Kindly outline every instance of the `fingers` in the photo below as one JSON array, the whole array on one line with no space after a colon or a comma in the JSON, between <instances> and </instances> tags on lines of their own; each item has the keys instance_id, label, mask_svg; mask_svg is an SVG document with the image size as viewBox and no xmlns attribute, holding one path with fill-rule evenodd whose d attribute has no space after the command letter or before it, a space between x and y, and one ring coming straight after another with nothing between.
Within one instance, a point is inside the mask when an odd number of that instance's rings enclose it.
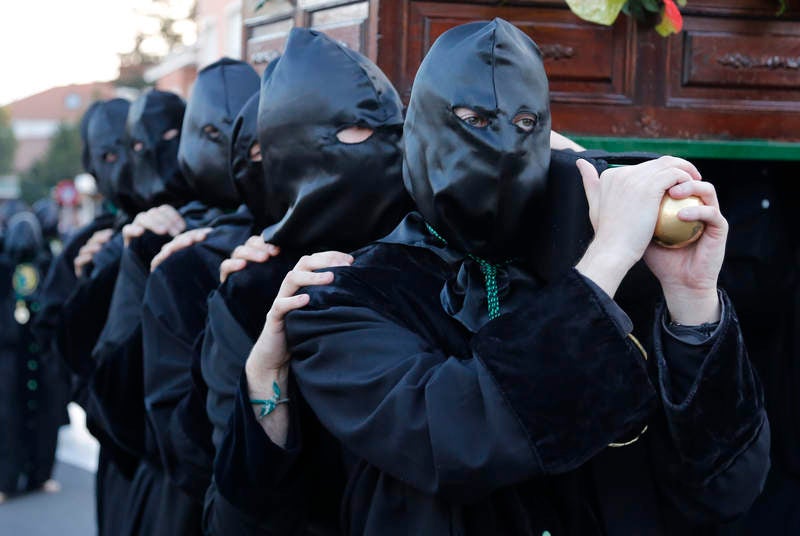
<instances>
[{"instance_id":1,"label":"fingers","mask_svg":"<svg viewBox=\"0 0 800 536\"><path fill-rule=\"evenodd\" d=\"M676 167L659 168L650 178L650 182L653 186L658 188L660 195L663 195L669 189L673 187L677 184L681 184L691 182L700 182L693 179L692 175L680 168Z\"/></svg>"},{"instance_id":2,"label":"fingers","mask_svg":"<svg viewBox=\"0 0 800 536\"><path fill-rule=\"evenodd\" d=\"M128 231L128 237L125 237L125 232L123 227L123 236L128 239L126 246L130 239L143 235L144 231L148 230L156 234L163 235L167 234L175 236L185 230L186 225L184 220L174 208L168 205L163 205L158 207L152 208L145 212L137 214Z\"/></svg>"},{"instance_id":3,"label":"fingers","mask_svg":"<svg viewBox=\"0 0 800 536\"><path fill-rule=\"evenodd\" d=\"M163 246L159 253L155 256L151 262L151 271L153 270L175 252L188 247L196 243L201 242L205 239L212 230L211 228L201 228L185 232L179 235L171 241Z\"/></svg>"},{"instance_id":4,"label":"fingers","mask_svg":"<svg viewBox=\"0 0 800 536\"><path fill-rule=\"evenodd\" d=\"M719 232L726 234L728 230L728 225L727 221L722 215L718 207L707 205L702 206L688 207L681 209L678 213L678 219L685 221L702 221L706 223L706 232L712 233Z\"/></svg>"},{"instance_id":5,"label":"fingers","mask_svg":"<svg viewBox=\"0 0 800 536\"><path fill-rule=\"evenodd\" d=\"M93 243L105 244L113 235L113 229L105 229L95 232L92 236L87 242L88 245L90 243L95 244Z\"/></svg>"},{"instance_id":6,"label":"fingers","mask_svg":"<svg viewBox=\"0 0 800 536\"><path fill-rule=\"evenodd\" d=\"M304 256L300 259L294 269L287 273L282 283L267 319L267 324L273 323L273 330L280 330L283 317L290 311L305 306L310 298L306 294L294 295L301 287L330 284L334 279L334 274L330 272L315 272L315 270L340 266L350 266L354 260L351 255L335 251L327 251Z\"/></svg>"},{"instance_id":7,"label":"fingers","mask_svg":"<svg viewBox=\"0 0 800 536\"><path fill-rule=\"evenodd\" d=\"M300 288L307 286L321 285L330 284L334 279L334 274L331 272L314 272L301 270L296 268L288 272L283 281L276 298L290 297L295 294Z\"/></svg>"},{"instance_id":8,"label":"fingers","mask_svg":"<svg viewBox=\"0 0 800 536\"><path fill-rule=\"evenodd\" d=\"M686 160L677 157L669 156L664 156L654 160L649 161L634 167L642 166L644 168L650 169L654 173L664 169L673 168L679 169L688 174L691 180L702 181L702 176L695 166Z\"/></svg>"},{"instance_id":9,"label":"fingers","mask_svg":"<svg viewBox=\"0 0 800 536\"><path fill-rule=\"evenodd\" d=\"M268 250L265 248L254 247L246 244L235 248L231 255L231 258L254 262L265 262L271 256Z\"/></svg>"},{"instance_id":10,"label":"fingers","mask_svg":"<svg viewBox=\"0 0 800 536\"><path fill-rule=\"evenodd\" d=\"M83 268L87 263L91 261L92 256L87 254L80 254L74 259L73 263L74 271L77 277L81 277L83 273Z\"/></svg>"},{"instance_id":11,"label":"fingers","mask_svg":"<svg viewBox=\"0 0 800 536\"><path fill-rule=\"evenodd\" d=\"M308 304L310 298L308 294L301 294L292 296L276 298L267 316L265 328L273 333L277 333L282 330L283 322L285 317L289 312L303 307Z\"/></svg>"},{"instance_id":12,"label":"fingers","mask_svg":"<svg viewBox=\"0 0 800 536\"><path fill-rule=\"evenodd\" d=\"M247 263L241 259L227 259L221 263L220 268L220 279L221 283L224 283L230 274L244 269Z\"/></svg>"},{"instance_id":13,"label":"fingers","mask_svg":"<svg viewBox=\"0 0 800 536\"><path fill-rule=\"evenodd\" d=\"M74 271L77 277L81 277L85 265L92 261L94 256L103 246L114 232L101 234L98 231L84 246L80 248L79 252L73 262Z\"/></svg>"},{"instance_id":14,"label":"fingers","mask_svg":"<svg viewBox=\"0 0 800 536\"><path fill-rule=\"evenodd\" d=\"M712 183L696 181L683 183L670 188L669 195L676 199L682 199L691 196L696 196L700 198L705 205L712 206L720 209L719 203L715 188Z\"/></svg>"},{"instance_id":15,"label":"fingers","mask_svg":"<svg viewBox=\"0 0 800 536\"><path fill-rule=\"evenodd\" d=\"M586 160L580 159L576 163L582 178L584 191L589 209L589 217L593 228L597 230L597 208L600 185L600 179L595 167Z\"/></svg>"},{"instance_id":16,"label":"fingers","mask_svg":"<svg viewBox=\"0 0 800 536\"><path fill-rule=\"evenodd\" d=\"M336 251L326 251L304 256L300 259L294 269L298 271L310 271L339 266L348 266L352 264L354 259L351 255Z\"/></svg>"},{"instance_id":17,"label":"fingers","mask_svg":"<svg viewBox=\"0 0 800 536\"><path fill-rule=\"evenodd\" d=\"M596 196L596 191L600 185L600 179L596 168L586 160L579 159L576 164L581 175L588 204L591 206Z\"/></svg>"},{"instance_id":18,"label":"fingers","mask_svg":"<svg viewBox=\"0 0 800 536\"><path fill-rule=\"evenodd\" d=\"M221 263L220 270L220 281L224 282L231 273L244 269L248 262L257 262L261 263L266 262L269 258L279 254L281 250L277 246L264 242L261 236L252 236L242 245L235 248L231 255L231 258L226 260Z\"/></svg>"},{"instance_id":19,"label":"fingers","mask_svg":"<svg viewBox=\"0 0 800 536\"><path fill-rule=\"evenodd\" d=\"M127 224L123 227L122 232L124 244L127 247L132 239L142 236L145 230L145 228L141 226L134 223L130 223L132 224Z\"/></svg>"}]
</instances>

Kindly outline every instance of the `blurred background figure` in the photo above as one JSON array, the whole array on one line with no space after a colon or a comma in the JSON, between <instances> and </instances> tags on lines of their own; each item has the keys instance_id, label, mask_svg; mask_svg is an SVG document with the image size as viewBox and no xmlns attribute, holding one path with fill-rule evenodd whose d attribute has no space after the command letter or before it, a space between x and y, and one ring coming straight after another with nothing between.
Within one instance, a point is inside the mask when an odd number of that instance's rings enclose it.
<instances>
[{"instance_id":1,"label":"blurred background figure","mask_svg":"<svg viewBox=\"0 0 800 536\"><path fill-rule=\"evenodd\" d=\"M58 491L58 485L50 479L53 467L58 429L66 420L67 391L59 368L33 337L30 324L39 312L39 284L50 263L52 256L40 223L33 211L24 210L13 215L7 222L3 251L0 255L0 397L0 485L0 503L10 496L42 488L48 491Z\"/></svg>"}]
</instances>

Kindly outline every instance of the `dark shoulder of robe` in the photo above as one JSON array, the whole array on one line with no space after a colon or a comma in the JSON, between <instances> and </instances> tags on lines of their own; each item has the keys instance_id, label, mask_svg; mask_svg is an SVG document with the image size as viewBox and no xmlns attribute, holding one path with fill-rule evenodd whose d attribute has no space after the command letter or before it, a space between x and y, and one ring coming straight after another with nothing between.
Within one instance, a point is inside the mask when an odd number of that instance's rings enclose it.
<instances>
[{"instance_id":1,"label":"dark shoulder of robe","mask_svg":"<svg viewBox=\"0 0 800 536\"><path fill-rule=\"evenodd\" d=\"M148 420L159 450L161 462L169 478L198 501L202 501L210 480L213 451L211 444L211 427L205 414L204 397L200 400L192 375L193 362L199 362L199 342L205 325L207 296L219 285L219 264L252 234L252 217L244 210L215 223L214 229L204 241L176 252L167 259L148 277L143 302L142 314L144 397Z\"/></svg>"},{"instance_id":2,"label":"dark shoulder of robe","mask_svg":"<svg viewBox=\"0 0 800 536\"><path fill-rule=\"evenodd\" d=\"M87 268L87 274L82 276L62 307L62 314L57 330L56 343L59 354L74 373L83 378L88 377L95 368L91 358L91 352L106 321L123 248L123 237L118 231L100 250Z\"/></svg>"},{"instance_id":3,"label":"dark shoulder of robe","mask_svg":"<svg viewBox=\"0 0 800 536\"><path fill-rule=\"evenodd\" d=\"M101 425L97 408L88 394L88 385L96 369L90 353L105 323L123 248L122 234L117 232L86 267L86 274L77 281L77 285L63 304L57 324L55 343L56 349L77 380L75 387L79 401L86 411L87 427L100 443L100 457L98 464L96 495L98 534L104 536L126 534L123 528L128 521L129 512L127 505L132 479L138 467L138 459L126 452L115 443Z\"/></svg>"},{"instance_id":4,"label":"dark shoulder of robe","mask_svg":"<svg viewBox=\"0 0 800 536\"><path fill-rule=\"evenodd\" d=\"M53 468L58 428L63 424L68 391L60 365L49 350L37 341L32 330L32 324L41 313L42 280L51 262L50 251L43 249L37 257L28 263L37 273L38 284L26 296L17 296L12 281L18 263L0 253L0 430L0 492L8 494L36 489L49 479ZM15 320L14 312L21 302L30 313L30 320L22 325Z\"/></svg>"},{"instance_id":5,"label":"dark shoulder of robe","mask_svg":"<svg viewBox=\"0 0 800 536\"><path fill-rule=\"evenodd\" d=\"M94 408L98 424L120 449L140 460L137 472L153 473L146 478L141 477L143 481L158 481L152 488L158 492L144 492L134 483L131 493L138 497L136 504L131 504L130 514L140 519L129 520L129 524L143 523L153 525L154 534L172 534L185 530L191 532L199 531L201 506L163 476L158 450L152 433L147 429L144 406L142 360L141 317L142 303L151 260L171 237L147 232L123 249L106 323L92 352L96 368L89 385L90 406ZM207 225L222 213L197 202L191 202L179 209L188 230Z\"/></svg>"},{"instance_id":6,"label":"dark shoulder of robe","mask_svg":"<svg viewBox=\"0 0 800 536\"><path fill-rule=\"evenodd\" d=\"M103 427L120 447L140 458L145 458L158 465L157 449L152 439L146 445L143 393L141 324L141 308L151 260L172 237L168 235L158 235L148 231L122 249L118 276L115 282L105 324L92 351L96 369L90 385L90 395ZM191 202L179 210L186 222L187 230L204 226L220 215L219 211L211 209L198 202Z\"/></svg>"},{"instance_id":7,"label":"dark shoulder of robe","mask_svg":"<svg viewBox=\"0 0 800 536\"><path fill-rule=\"evenodd\" d=\"M80 250L96 231L109 228L113 225L115 216L109 213L103 213L88 224L79 229L66 240L63 249L50 266L43 284L41 303L41 312L33 323L34 332L42 344L55 346L54 338L60 318L62 305L78 283L74 270L73 262Z\"/></svg>"},{"instance_id":8,"label":"dark shoulder of robe","mask_svg":"<svg viewBox=\"0 0 800 536\"><path fill-rule=\"evenodd\" d=\"M743 513L759 493L768 464L768 429L760 388L748 361L733 307L728 299L718 338L706 354L687 397L676 400L671 389L659 322L655 323L654 340L648 363L615 324L586 280L572 269L546 285L521 286L506 313L473 331L462 321L446 313L442 305L443 286L460 272L432 247L385 243L363 249L352 267L335 269L336 279L331 285L303 289L311 295L311 304L287 316L287 331L298 387L324 426L358 457L350 467L343 517L347 534L532 534L675 533L699 523L714 523ZM648 423L646 436L628 447L609 449L606 445L635 436ZM407 218L403 224L423 237L424 226Z\"/></svg>"}]
</instances>

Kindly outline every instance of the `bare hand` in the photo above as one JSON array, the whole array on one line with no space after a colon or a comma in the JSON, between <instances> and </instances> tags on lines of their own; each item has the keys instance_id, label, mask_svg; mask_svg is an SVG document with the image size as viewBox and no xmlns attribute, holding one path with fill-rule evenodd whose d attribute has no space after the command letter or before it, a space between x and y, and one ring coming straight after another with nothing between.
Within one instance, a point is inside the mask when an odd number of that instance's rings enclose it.
<instances>
[{"instance_id":1,"label":"bare hand","mask_svg":"<svg viewBox=\"0 0 800 536\"><path fill-rule=\"evenodd\" d=\"M156 267L166 260L169 256L178 251L186 248L194 244L204 241L208 235L212 230L212 228L200 228L181 233L172 240L163 246L158 254L151 260L151 271L155 270Z\"/></svg>"},{"instance_id":2,"label":"bare hand","mask_svg":"<svg viewBox=\"0 0 800 536\"><path fill-rule=\"evenodd\" d=\"M660 203L666 191L677 184L701 180L701 175L691 163L675 157L664 157L637 165L606 169L600 177L594 167L583 159L577 162L582 177L595 236L586 253L576 267L580 272L594 281L612 297L625 274L641 258L651 242L657 219Z\"/></svg>"},{"instance_id":3,"label":"bare hand","mask_svg":"<svg viewBox=\"0 0 800 536\"><path fill-rule=\"evenodd\" d=\"M277 246L264 242L260 235L252 236L242 245L234 249L230 258L222 262L220 266L220 281L225 282L228 276L232 273L244 269L248 262L254 262L261 263L265 262L271 257L277 256L281 251Z\"/></svg>"},{"instance_id":4,"label":"bare hand","mask_svg":"<svg viewBox=\"0 0 800 536\"><path fill-rule=\"evenodd\" d=\"M101 249L104 244L108 242L113 235L113 229L104 229L94 233L90 239L81 247L78 254L73 261L74 271L77 277L81 277L86 264L92 261L95 254Z\"/></svg>"},{"instance_id":5,"label":"bare hand","mask_svg":"<svg viewBox=\"0 0 800 536\"><path fill-rule=\"evenodd\" d=\"M692 195L700 197L705 206L683 208L678 214L679 219L686 221L705 221L705 229L699 240L685 247L677 249L665 248L653 243L646 250L644 258L649 268L660 281L667 305L673 320L681 324L692 325L718 321L720 316L717 282L724 258L728 227L728 223L722 215L714 186L708 182L692 181L670 188L669 195L679 200Z\"/></svg>"},{"instance_id":6,"label":"bare hand","mask_svg":"<svg viewBox=\"0 0 800 536\"><path fill-rule=\"evenodd\" d=\"M175 208L169 205L163 205L150 209L137 215L131 223L124 226L122 231L125 246L128 246L132 239L142 236L147 230L159 235L163 235L167 234L175 236L184 231L186 227L185 221Z\"/></svg>"},{"instance_id":7,"label":"bare hand","mask_svg":"<svg viewBox=\"0 0 800 536\"><path fill-rule=\"evenodd\" d=\"M585 148L567 137L560 134L554 130L551 130L550 143L551 148L559 150L570 149L576 152L581 152L586 150Z\"/></svg>"},{"instance_id":8,"label":"bare hand","mask_svg":"<svg viewBox=\"0 0 800 536\"><path fill-rule=\"evenodd\" d=\"M287 273L269 312L263 329L246 362L245 369L251 399L269 399L274 395L273 382L278 385L284 396L288 389L288 371L290 356L287 349L284 322L287 313L305 306L309 300L309 294L294 295L301 287L330 284L335 278L332 272L314 272L314 270L351 265L354 257L340 252L329 251L302 257L293 270ZM288 411L284 405L279 405L273 412L260 420L262 427L273 442L279 445L285 445L288 428ZM254 410L259 413L260 409L256 406Z\"/></svg>"}]
</instances>

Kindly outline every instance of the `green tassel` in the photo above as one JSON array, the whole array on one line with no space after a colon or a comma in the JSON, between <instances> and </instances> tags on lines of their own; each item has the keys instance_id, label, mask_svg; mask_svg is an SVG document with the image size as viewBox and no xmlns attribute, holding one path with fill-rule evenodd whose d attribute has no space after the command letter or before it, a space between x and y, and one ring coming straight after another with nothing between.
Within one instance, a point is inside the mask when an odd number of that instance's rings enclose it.
<instances>
[{"instance_id":1,"label":"green tassel","mask_svg":"<svg viewBox=\"0 0 800 536\"><path fill-rule=\"evenodd\" d=\"M482 258L468 253L467 256L474 260L479 264L481 271L484 276L484 284L487 297L488 317L491 321L500 315L500 306L497 279L497 266ZM436 238L447 245L447 242L433 227L426 223L427 230Z\"/></svg>"}]
</instances>

